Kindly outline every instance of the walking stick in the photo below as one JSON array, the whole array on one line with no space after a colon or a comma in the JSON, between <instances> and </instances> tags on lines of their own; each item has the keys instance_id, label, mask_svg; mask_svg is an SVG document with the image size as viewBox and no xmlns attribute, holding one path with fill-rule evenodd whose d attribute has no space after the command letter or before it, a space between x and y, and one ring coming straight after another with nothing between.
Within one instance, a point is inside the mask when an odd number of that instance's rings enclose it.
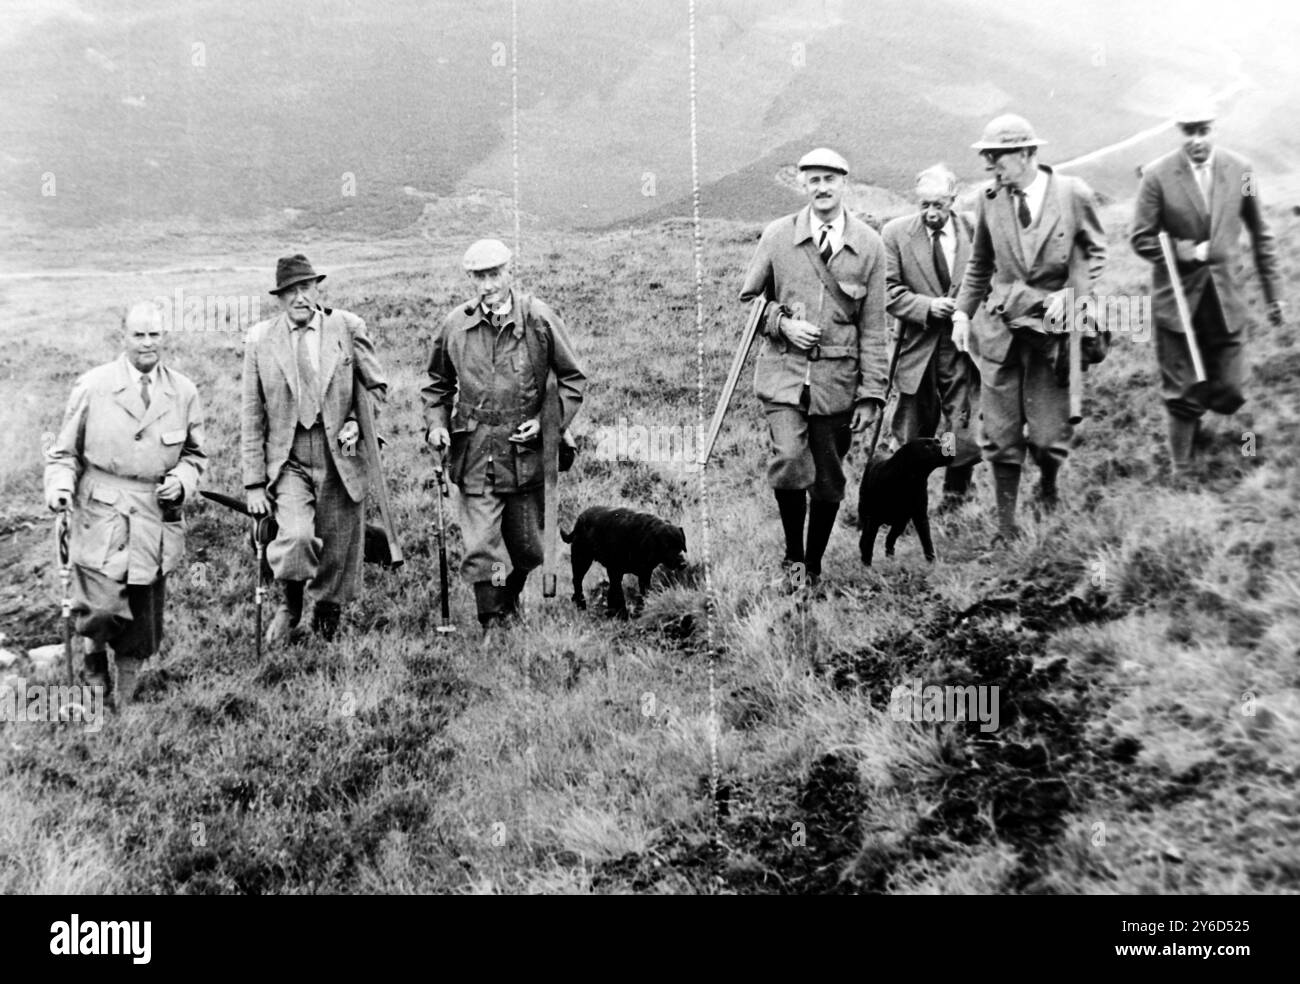
<instances>
[{"instance_id":1,"label":"walking stick","mask_svg":"<svg viewBox=\"0 0 1300 984\"><path fill-rule=\"evenodd\" d=\"M754 340L758 327L762 322L767 303L766 297L758 296L752 302L746 323L726 381L720 395L706 439L700 449L697 459L700 465L707 465L708 461L729 407L730 402Z\"/></svg>"},{"instance_id":2,"label":"walking stick","mask_svg":"<svg viewBox=\"0 0 1300 984\"><path fill-rule=\"evenodd\" d=\"M255 596L255 620L256 658L259 663L262 657L263 637L263 609L266 593L266 543L275 538L274 519L269 515L254 517L252 533L257 555L257 566Z\"/></svg>"},{"instance_id":3,"label":"walking stick","mask_svg":"<svg viewBox=\"0 0 1300 984\"><path fill-rule=\"evenodd\" d=\"M1200 349L1193 330L1192 319L1180 277L1177 271L1174 251L1168 233L1162 230L1158 235L1164 261L1174 293L1178 316L1186 339L1196 381L1186 391L1184 395L1218 413L1228 415L1235 413L1245 402L1245 398L1239 389L1218 381L1210 382L1207 377Z\"/></svg>"},{"instance_id":4,"label":"walking stick","mask_svg":"<svg viewBox=\"0 0 1300 984\"><path fill-rule=\"evenodd\" d=\"M74 685L71 618L72 614L71 581L71 570L69 544L69 512L65 509L59 511L56 516L55 533L61 591L61 614L65 661L68 685Z\"/></svg>"},{"instance_id":5,"label":"walking stick","mask_svg":"<svg viewBox=\"0 0 1300 984\"><path fill-rule=\"evenodd\" d=\"M446 527L443 501L449 494L442 453L435 449L435 474L437 483L436 506L440 585L440 623L436 630L441 633L453 633L457 630L450 617L449 592L449 576L446 546Z\"/></svg>"}]
</instances>

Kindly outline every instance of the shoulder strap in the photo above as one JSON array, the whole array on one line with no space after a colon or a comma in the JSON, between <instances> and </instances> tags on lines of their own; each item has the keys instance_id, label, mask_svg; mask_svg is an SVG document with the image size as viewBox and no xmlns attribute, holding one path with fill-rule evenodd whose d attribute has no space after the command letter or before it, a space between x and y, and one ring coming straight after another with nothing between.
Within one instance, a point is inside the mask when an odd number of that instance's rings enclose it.
<instances>
[{"instance_id":1,"label":"shoulder strap","mask_svg":"<svg viewBox=\"0 0 1300 984\"><path fill-rule=\"evenodd\" d=\"M545 387L551 361L551 339L548 333L544 339L534 320L531 294L521 291L518 296L520 307L519 313L523 323L524 338L534 370L535 379L540 389Z\"/></svg>"},{"instance_id":2,"label":"shoulder strap","mask_svg":"<svg viewBox=\"0 0 1300 984\"><path fill-rule=\"evenodd\" d=\"M857 304L843 290L835 280L822 258L811 239L803 240L802 247L803 251L821 281L844 314L851 320L857 317Z\"/></svg>"}]
</instances>

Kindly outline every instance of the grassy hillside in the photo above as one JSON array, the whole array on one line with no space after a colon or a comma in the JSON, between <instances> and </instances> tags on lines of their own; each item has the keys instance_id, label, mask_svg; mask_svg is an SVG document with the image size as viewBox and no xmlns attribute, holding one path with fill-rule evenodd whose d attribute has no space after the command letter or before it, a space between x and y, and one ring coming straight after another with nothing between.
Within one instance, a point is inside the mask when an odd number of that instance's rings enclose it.
<instances>
[{"instance_id":1,"label":"grassy hillside","mask_svg":"<svg viewBox=\"0 0 1300 984\"><path fill-rule=\"evenodd\" d=\"M1249 405L1219 429L1204 490L1169 490L1150 344L1123 339L1089 382L1089 415L1063 478L1066 505L1049 519L1025 515L1028 538L1003 555L982 557L992 531L990 481L981 467L977 502L936 522L937 564L925 565L913 536L869 572L858 564L854 529L838 528L830 546L826 597L800 600L778 590L779 530L762 474L765 446L757 404L743 386L707 477L707 531L698 475L669 463L601 461L588 449L562 486L562 526L589 504L622 502L684 525L694 566L687 581L652 591L638 620L614 624L600 618L599 571L589 574L590 615L559 599L530 598L526 623L481 649L464 585L452 592L461 633L451 641L437 635L436 555L430 556L432 510L417 407L428 326L463 290L450 250L433 271L418 253L330 276L331 301L366 317L391 380L389 478L409 563L399 574L371 570L338 642L252 656L251 562L232 516L200 503L189 511L191 564L169 584L168 641L137 708L95 734L37 724L0 725L0 892L1293 892L1300 888L1295 764L1300 754L1300 572L1297 356L1287 332L1254 330ZM567 317L592 379L582 426L694 426L697 419L690 230L670 222L647 230L533 241L527 279ZM4 298L5 341L3 611L11 648L57 639L49 524L39 505L39 432L54 428L71 378L112 352L103 336L109 304L174 288L177 277L61 284L28 285ZM168 360L195 378L208 406L209 487L235 490L240 338L211 333L173 335ZM742 315L733 293L758 227L715 222L705 244L706 387L710 412ZM1001 726L896 722L888 712L890 690L911 677L933 684L1000 686ZM1147 275L1115 224L1107 291L1141 293ZM1276 215L1281 240L1297 234L1295 217ZM339 254L320 247L312 258L330 272ZM705 610L705 539L714 604ZM1255 435L1256 456L1242 456L1243 432ZM1285 284L1294 296L1295 260L1286 259Z\"/></svg>"}]
</instances>

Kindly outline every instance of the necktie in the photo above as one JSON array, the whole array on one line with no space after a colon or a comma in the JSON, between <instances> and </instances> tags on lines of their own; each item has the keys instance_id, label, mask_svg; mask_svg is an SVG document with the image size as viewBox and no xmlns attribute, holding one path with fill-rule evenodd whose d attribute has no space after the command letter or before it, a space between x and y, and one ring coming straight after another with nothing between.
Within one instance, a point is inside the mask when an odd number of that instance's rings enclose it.
<instances>
[{"instance_id":1,"label":"necktie","mask_svg":"<svg viewBox=\"0 0 1300 984\"><path fill-rule=\"evenodd\" d=\"M932 249L933 261L940 287L945 295L950 288L951 284L951 276L942 245L941 238L942 230L935 230L932 235Z\"/></svg>"},{"instance_id":2,"label":"necktie","mask_svg":"<svg viewBox=\"0 0 1300 984\"><path fill-rule=\"evenodd\" d=\"M1020 224L1023 228L1028 228L1032 222L1032 216L1027 201L1027 197L1023 189L1016 188L1011 191L1018 198L1017 211Z\"/></svg>"},{"instance_id":3,"label":"necktie","mask_svg":"<svg viewBox=\"0 0 1300 984\"><path fill-rule=\"evenodd\" d=\"M818 248L823 262L828 265L832 256L832 250L829 238L831 228L830 224L823 224Z\"/></svg>"},{"instance_id":4,"label":"necktie","mask_svg":"<svg viewBox=\"0 0 1300 984\"><path fill-rule=\"evenodd\" d=\"M319 386L316 369L311 357L307 332L312 330L311 324L295 329L298 333L297 348L297 363L299 382L298 404L299 410L299 422L304 428L311 429L320 413L319 400Z\"/></svg>"},{"instance_id":5,"label":"necktie","mask_svg":"<svg viewBox=\"0 0 1300 984\"><path fill-rule=\"evenodd\" d=\"M1198 183L1208 212L1211 205L1212 182L1209 165L1207 163L1196 166Z\"/></svg>"},{"instance_id":6,"label":"necktie","mask_svg":"<svg viewBox=\"0 0 1300 984\"><path fill-rule=\"evenodd\" d=\"M140 394L144 407L148 410L151 400L149 389L149 374L142 374L140 384Z\"/></svg>"}]
</instances>

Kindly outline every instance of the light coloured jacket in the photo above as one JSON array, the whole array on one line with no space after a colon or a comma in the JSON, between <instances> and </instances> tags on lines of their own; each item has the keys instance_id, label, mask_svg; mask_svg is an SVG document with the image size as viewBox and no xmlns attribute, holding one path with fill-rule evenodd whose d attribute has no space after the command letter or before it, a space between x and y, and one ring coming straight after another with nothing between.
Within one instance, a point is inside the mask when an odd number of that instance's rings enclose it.
<instances>
[{"instance_id":1,"label":"light coloured jacket","mask_svg":"<svg viewBox=\"0 0 1300 984\"><path fill-rule=\"evenodd\" d=\"M45 486L47 496L56 490L68 493L74 502L69 544L71 562L122 583L147 584L175 569L184 554L184 530L178 509L165 513L155 496L155 488L169 474L179 479L184 490L182 502L192 502L206 459L203 449L203 413L197 390L190 378L160 363L147 410L131 377L125 354L116 360L92 369L75 382L58 437L46 453Z\"/></svg>"},{"instance_id":2,"label":"light coloured jacket","mask_svg":"<svg viewBox=\"0 0 1300 984\"><path fill-rule=\"evenodd\" d=\"M933 323L929 317L930 304L934 298L944 296L934 264L931 235L919 212L893 219L882 228L881 234L886 256L887 312L897 319L897 331L901 333L901 348L895 373L895 387L900 393L911 395L917 391L942 332L951 332L951 322ZM951 288L959 285L971 252L972 218L954 210L949 219L956 234L956 248L950 276Z\"/></svg>"},{"instance_id":3,"label":"light coloured jacket","mask_svg":"<svg viewBox=\"0 0 1300 984\"><path fill-rule=\"evenodd\" d=\"M1143 169L1130 242L1136 253L1154 264L1152 314L1158 326L1181 333L1175 298L1157 236L1162 229L1170 235L1189 308L1194 313L1206 288L1212 283L1222 310L1224 325L1228 332L1239 332L1249 319L1246 306L1235 275L1243 227L1250 233L1254 261L1266 302L1272 303L1279 297L1277 252L1274 238L1264 217L1255 172L1246 160L1221 148L1214 148L1212 167L1211 211L1207 211L1187 155L1180 149L1165 155ZM1194 257L1195 244L1202 241L1209 241L1207 263L1199 263Z\"/></svg>"},{"instance_id":4,"label":"light coloured jacket","mask_svg":"<svg viewBox=\"0 0 1300 984\"><path fill-rule=\"evenodd\" d=\"M743 302L763 295L795 312L796 316L819 325L823 330L819 346L811 351L796 349L776 328L774 318L763 318L754 386L757 397L768 403L798 406L805 377L810 379L810 414L821 415L846 412L865 399L884 399L887 372L885 290L886 262L880 235L847 211L843 246L828 264L832 276L857 307L852 317L845 313L820 279L801 245L813 239L809 207L767 225L746 273L740 293Z\"/></svg>"},{"instance_id":5,"label":"light coloured jacket","mask_svg":"<svg viewBox=\"0 0 1300 984\"><path fill-rule=\"evenodd\" d=\"M242 406L242 458L244 487L273 486L288 459L298 421L297 394L297 369L288 314L283 313L250 327L245 346ZM367 457L363 452L345 456L336 439L346 420L356 418L354 376L359 373L366 389L379 405L386 399L387 386L363 320L350 312L325 309L320 341L321 414L332 459L349 496L355 502L363 502L367 489Z\"/></svg>"}]
</instances>

